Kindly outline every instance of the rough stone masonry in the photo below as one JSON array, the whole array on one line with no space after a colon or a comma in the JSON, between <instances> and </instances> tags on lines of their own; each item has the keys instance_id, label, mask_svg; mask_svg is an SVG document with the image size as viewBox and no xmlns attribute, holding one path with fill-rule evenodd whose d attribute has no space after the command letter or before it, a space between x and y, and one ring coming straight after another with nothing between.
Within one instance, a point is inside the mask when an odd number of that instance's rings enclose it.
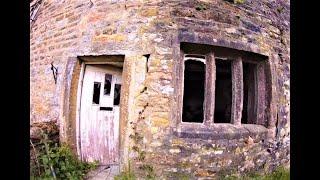
<instances>
[{"instance_id":1,"label":"rough stone masonry","mask_svg":"<svg viewBox=\"0 0 320 180\"><path fill-rule=\"evenodd\" d=\"M42 0L35 19L30 26L30 101L30 123L47 122L54 122L59 126L60 141L68 143L77 153L77 139L76 120L78 83L80 78L81 62L78 57L91 56L107 56L124 55L123 86L121 104L130 104L130 106L121 106L120 135L120 164L123 170L130 160L135 171L142 178L153 172L158 178L173 179L184 176L196 179L201 177L214 178L224 173L243 173L255 170L269 171L281 165L289 167L290 159L290 45L290 2L286 0L246 0L238 3L224 0L78 0ZM208 121L213 115L214 100L206 102L205 126L181 123L182 93L183 87L181 85L183 73L182 65L184 53L196 52L200 49L213 51L220 48L223 55L224 51L262 58L266 62L262 73L265 78L257 86L263 85L265 93L256 98L264 100L257 104L257 112L262 114L259 118L260 124L217 124ZM233 98L234 120L239 117L238 109L244 108L238 99L241 95ZM236 89L243 87L237 77L231 77ZM53 78L51 63L57 68L57 83ZM191 47L184 51L182 47L184 43ZM207 97L215 94L207 90ZM215 74L216 68L209 71ZM212 84L205 87L212 89ZM240 67L236 63L231 66ZM235 90L236 95L241 93Z\"/></svg>"}]
</instances>

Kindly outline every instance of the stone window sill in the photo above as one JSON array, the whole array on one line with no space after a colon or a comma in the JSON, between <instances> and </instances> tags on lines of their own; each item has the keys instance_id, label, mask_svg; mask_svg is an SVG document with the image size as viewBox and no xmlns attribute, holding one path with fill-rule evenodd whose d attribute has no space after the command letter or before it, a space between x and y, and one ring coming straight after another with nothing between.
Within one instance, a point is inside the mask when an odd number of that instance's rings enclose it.
<instances>
[{"instance_id":1,"label":"stone window sill","mask_svg":"<svg viewBox=\"0 0 320 180\"><path fill-rule=\"evenodd\" d=\"M238 126L232 124L222 123L210 125L210 126L202 124L190 123L180 123L176 129L175 128L174 133L177 137L184 138L190 138L209 139L213 140L226 139L238 139L245 138L249 136L254 137L258 136L262 138L266 138L267 137L268 129L265 127L261 125L251 124L242 124Z\"/></svg>"}]
</instances>

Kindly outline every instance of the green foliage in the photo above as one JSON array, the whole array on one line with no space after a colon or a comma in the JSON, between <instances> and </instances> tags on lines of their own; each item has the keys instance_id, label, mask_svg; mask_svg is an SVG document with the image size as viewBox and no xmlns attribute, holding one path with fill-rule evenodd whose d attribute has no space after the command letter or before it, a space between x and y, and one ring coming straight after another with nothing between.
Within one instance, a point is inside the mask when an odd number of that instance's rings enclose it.
<instances>
[{"instance_id":1,"label":"green foliage","mask_svg":"<svg viewBox=\"0 0 320 180\"><path fill-rule=\"evenodd\" d=\"M138 150L140 150L138 146L133 146L132 149L133 151L138 152L140 151Z\"/></svg>"},{"instance_id":2,"label":"green foliage","mask_svg":"<svg viewBox=\"0 0 320 180\"><path fill-rule=\"evenodd\" d=\"M262 180L289 180L290 178L290 171L286 169L283 167L279 167L273 172L265 175L261 175L257 173L253 172L247 174L241 177L235 176L236 175L226 176L221 179L226 180Z\"/></svg>"},{"instance_id":3,"label":"green foliage","mask_svg":"<svg viewBox=\"0 0 320 180\"><path fill-rule=\"evenodd\" d=\"M31 170L30 179L82 179L87 172L91 169L95 168L97 166L97 162L93 163L87 163L79 161L76 156L75 156L67 145L63 145L59 146L58 143L53 143L49 141L47 136L45 133L38 149L40 149L35 154L38 160L38 164L36 165L31 163Z\"/></svg>"},{"instance_id":4,"label":"green foliage","mask_svg":"<svg viewBox=\"0 0 320 180\"><path fill-rule=\"evenodd\" d=\"M241 4L245 3L246 0L234 0L234 3L237 4Z\"/></svg>"},{"instance_id":5,"label":"green foliage","mask_svg":"<svg viewBox=\"0 0 320 180\"><path fill-rule=\"evenodd\" d=\"M131 163L129 160L128 165L128 167L118 175L113 178L116 180L136 180L136 176L134 172L131 167ZM154 180L156 178L153 166L146 164L144 164L140 166L139 169L143 170L145 173L145 178L143 179Z\"/></svg>"},{"instance_id":6,"label":"green foliage","mask_svg":"<svg viewBox=\"0 0 320 180\"><path fill-rule=\"evenodd\" d=\"M278 7L277 10L278 13L282 13L284 9L284 7Z\"/></svg>"},{"instance_id":7,"label":"green foliage","mask_svg":"<svg viewBox=\"0 0 320 180\"><path fill-rule=\"evenodd\" d=\"M265 180L271 180L275 179L280 180L289 180L290 178L290 171L288 170L283 167L279 167L279 168L275 170L275 171L270 174L268 174L265 178Z\"/></svg>"},{"instance_id":8,"label":"green foliage","mask_svg":"<svg viewBox=\"0 0 320 180\"><path fill-rule=\"evenodd\" d=\"M136 145L135 144L132 148L132 150L138 153L138 157L136 158L140 161L143 161L144 160L146 156L146 152L142 150L137 146L142 143L143 138L139 133L135 132L135 133L130 135L129 137L133 139Z\"/></svg>"},{"instance_id":9,"label":"green foliage","mask_svg":"<svg viewBox=\"0 0 320 180\"><path fill-rule=\"evenodd\" d=\"M140 143L143 139L143 138L139 133L135 132L135 133L130 135L129 137L133 139L135 143Z\"/></svg>"},{"instance_id":10,"label":"green foliage","mask_svg":"<svg viewBox=\"0 0 320 180\"><path fill-rule=\"evenodd\" d=\"M135 146L134 144L129 151L132 150L137 153L137 157L135 160L142 162L145 160L146 156L146 151L142 150L143 140L144 137L140 134L137 131L137 124L133 124L136 126L132 128L134 132L129 136L134 142ZM127 168L117 176L114 178L117 180L131 180L136 179L135 173L131 170L130 165L130 161L129 159L128 167L129 168ZM140 169L141 171L142 169L145 174L145 179L155 179L155 173L153 167L150 165L144 164L138 168ZM140 118L138 119L144 119L144 116L143 118L142 114L144 110L139 113L140 114Z\"/></svg>"},{"instance_id":11,"label":"green foliage","mask_svg":"<svg viewBox=\"0 0 320 180\"><path fill-rule=\"evenodd\" d=\"M185 180L190 180L190 178L191 180L190 175L187 174L182 172L169 172L171 173L167 176L174 179Z\"/></svg>"},{"instance_id":12,"label":"green foliage","mask_svg":"<svg viewBox=\"0 0 320 180\"><path fill-rule=\"evenodd\" d=\"M146 179L150 179L154 180L156 176L155 175L154 169L153 166L152 166L148 164L143 164L143 165L139 167L141 169L145 171L146 175Z\"/></svg>"},{"instance_id":13,"label":"green foliage","mask_svg":"<svg viewBox=\"0 0 320 180\"><path fill-rule=\"evenodd\" d=\"M141 150L138 152L138 159L139 161L143 161L144 160L146 156L146 152Z\"/></svg>"},{"instance_id":14,"label":"green foliage","mask_svg":"<svg viewBox=\"0 0 320 180\"><path fill-rule=\"evenodd\" d=\"M128 165L128 167L118 175L113 178L116 180L136 180L136 177L134 173L131 168L131 163L129 160Z\"/></svg>"},{"instance_id":15,"label":"green foliage","mask_svg":"<svg viewBox=\"0 0 320 180\"><path fill-rule=\"evenodd\" d=\"M200 3L202 4L199 4L194 8L198 11L203 11L208 9L207 5Z\"/></svg>"},{"instance_id":16,"label":"green foliage","mask_svg":"<svg viewBox=\"0 0 320 180\"><path fill-rule=\"evenodd\" d=\"M113 178L116 180L135 180L136 178L134 173L129 171L124 171L122 172L118 175Z\"/></svg>"},{"instance_id":17,"label":"green foliage","mask_svg":"<svg viewBox=\"0 0 320 180\"><path fill-rule=\"evenodd\" d=\"M145 159L146 153L146 152L142 150L137 146L133 146L132 149L133 151L138 153L138 157L136 158L140 161L143 161Z\"/></svg>"}]
</instances>

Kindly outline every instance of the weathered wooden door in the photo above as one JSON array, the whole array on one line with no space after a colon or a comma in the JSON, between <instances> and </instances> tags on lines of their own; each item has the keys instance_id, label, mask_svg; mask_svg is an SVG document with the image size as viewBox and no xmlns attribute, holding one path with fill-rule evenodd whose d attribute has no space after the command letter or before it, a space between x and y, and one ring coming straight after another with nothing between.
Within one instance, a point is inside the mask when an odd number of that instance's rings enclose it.
<instances>
[{"instance_id":1,"label":"weathered wooden door","mask_svg":"<svg viewBox=\"0 0 320 180\"><path fill-rule=\"evenodd\" d=\"M86 65L84 74L81 98L80 121L80 148L82 160L89 162L97 160L103 165L112 164L117 164L119 159L119 112L121 84L121 74L122 70L108 65Z\"/></svg>"}]
</instances>

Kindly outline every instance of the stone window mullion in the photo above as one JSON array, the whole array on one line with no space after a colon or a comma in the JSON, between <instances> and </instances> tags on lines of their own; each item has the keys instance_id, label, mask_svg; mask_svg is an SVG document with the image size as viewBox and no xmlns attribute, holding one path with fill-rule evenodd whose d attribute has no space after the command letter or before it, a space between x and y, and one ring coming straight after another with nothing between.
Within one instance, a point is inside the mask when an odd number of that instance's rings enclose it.
<instances>
[{"instance_id":1,"label":"stone window mullion","mask_svg":"<svg viewBox=\"0 0 320 180\"><path fill-rule=\"evenodd\" d=\"M264 112L266 108L265 105L265 97L266 91L265 87L266 81L264 67L265 66L261 63L259 63L257 67L256 74L256 83L255 83L257 87L256 96L257 100L256 101L258 106L256 106L256 120L255 124L263 125L267 125L268 123L263 121L267 118L264 117L265 113L266 112Z\"/></svg>"},{"instance_id":2,"label":"stone window mullion","mask_svg":"<svg viewBox=\"0 0 320 180\"><path fill-rule=\"evenodd\" d=\"M231 119L231 123L235 125L241 125L241 120L243 105L243 72L242 61L241 57L237 58L238 59L233 60L231 65L232 67L232 100Z\"/></svg>"},{"instance_id":3,"label":"stone window mullion","mask_svg":"<svg viewBox=\"0 0 320 180\"><path fill-rule=\"evenodd\" d=\"M214 122L214 113L215 93L215 83L216 71L214 54L213 53L209 53L206 57L206 74L205 93L205 117L204 124L207 125L213 124Z\"/></svg>"}]
</instances>

